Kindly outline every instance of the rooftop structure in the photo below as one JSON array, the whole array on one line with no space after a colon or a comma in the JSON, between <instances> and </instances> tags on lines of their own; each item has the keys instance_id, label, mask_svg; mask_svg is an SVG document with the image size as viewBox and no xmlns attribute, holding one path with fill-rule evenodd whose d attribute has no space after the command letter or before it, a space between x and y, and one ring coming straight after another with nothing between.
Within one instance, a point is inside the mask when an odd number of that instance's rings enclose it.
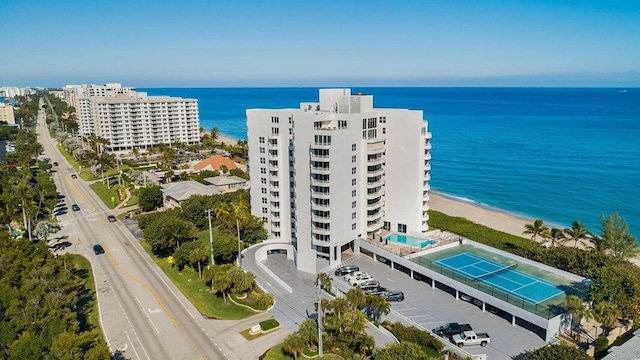
<instances>
[{"instance_id":1,"label":"rooftop structure","mask_svg":"<svg viewBox=\"0 0 640 360\"><path fill-rule=\"evenodd\" d=\"M237 168L236 163L232 160L226 157L219 155L214 155L210 157L199 162L194 165L194 169L199 171L204 170L208 170L212 171L216 170L220 170L222 166L225 166L228 170Z\"/></svg>"},{"instance_id":2,"label":"rooftop structure","mask_svg":"<svg viewBox=\"0 0 640 360\"><path fill-rule=\"evenodd\" d=\"M380 233L383 228L403 233L422 233L428 229L427 222L431 138L422 111L374 108L372 95L352 95L350 89L320 89L318 102L304 102L296 109L247 109L247 122L250 165L252 214L263 219L273 241L289 242L295 245L297 252L297 265L300 270L316 273L316 257L322 257L332 265L342 262L342 252L353 247L355 240Z\"/></svg>"},{"instance_id":3,"label":"rooftop structure","mask_svg":"<svg viewBox=\"0 0 640 360\"><path fill-rule=\"evenodd\" d=\"M182 181L161 185L164 201L164 206L170 208L180 206L180 203L195 195L213 195L223 193L220 189L215 186L208 186L196 181Z\"/></svg>"},{"instance_id":4,"label":"rooftop structure","mask_svg":"<svg viewBox=\"0 0 640 360\"><path fill-rule=\"evenodd\" d=\"M203 180L217 187L224 192L230 192L248 188L248 181L239 177L235 176L218 176L214 177L206 178Z\"/></svg>"},{"instance_id":5,"label":"rooftop structure","mask_svg":"<svg viewBox=\"0 0 640 360\"><path fill-rule=\"evenodd\" d=\"M14 109L12 105L0 102L0 123L7 123L8 125L12 125L16 124L15 119Z\"/></svg>"}]
</instances>

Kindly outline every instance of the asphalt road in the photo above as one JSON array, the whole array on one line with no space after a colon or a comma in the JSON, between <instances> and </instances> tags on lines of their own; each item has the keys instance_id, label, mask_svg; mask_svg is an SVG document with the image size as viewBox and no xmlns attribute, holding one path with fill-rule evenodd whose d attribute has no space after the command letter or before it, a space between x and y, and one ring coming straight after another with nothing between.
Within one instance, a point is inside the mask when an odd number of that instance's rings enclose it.
<instances>
[{"instance_id":1,"label":"asphalt road","mask_svg":"<svg viewBox=\"0 0 640 360\"><path fill-rule=\"evenodd\" d=\"M60 165L54 168L54 180L68 209L66 214L58 217L63 230L51 236L50 244L57 253L71 252L83 255L90 260L94 273L98 297L101 325L109 346L120 358L135 359L237 359L244 358L242 350L226 345L230 339L224 330L231 325L227 322L204 319L199 313L152 261L129 232L120 222L110 223L105 218L112 213L100 200L82 179L71 179L75 172L57 150L45 127L42 110L38 116L38 132L40 141L52 163L56 160ZM100 243L106 250L105 254L95 255L91 249L94 243ZM80 211L71 211L72 203L80 206Z\"/></svg>"}]
</instances>

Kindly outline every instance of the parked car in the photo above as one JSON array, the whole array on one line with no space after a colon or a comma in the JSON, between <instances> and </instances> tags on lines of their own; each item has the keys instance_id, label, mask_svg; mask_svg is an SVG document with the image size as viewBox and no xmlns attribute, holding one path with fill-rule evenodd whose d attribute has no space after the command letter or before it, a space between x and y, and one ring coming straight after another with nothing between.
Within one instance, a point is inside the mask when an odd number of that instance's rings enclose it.
<instances>
[{"instance_id":1,"label":"parked car","mask_svg":"<svg viewBox=\"0 0 640 360\"><path fill-rule=\"evenodd\" d=\"M71 177L73 179L77 179L77 175L76 174L72 174Z\"/></svg>"},{"instance_id":2,"label":"parked car","mask_svg":"<svg viewBox=\"0 0 640 360\"><path fill-rule=\"evenodd\" d=\"M396 301L400 302L404 300L404 294L402 291L396 290L394 291L390 291L386 293L387 302L388 301Z\"/></svg>"},{"instance_id":3,"label":"parked car","mask_svg":"<svg viewBox=\"0 0 640 360\"><path fill-rule=\"evenodd\" d=\"M103 254L105 252L103 247L99 244L95 244L93 247L93 250L96 255Z\"/></svg>"},{"instance_id":4,"label":"parked car","mask_svg":"<svg viewBox=\"0 0 640 360\"><path fill-rule=\"evenodd\" d=\"M58 166L58 163L57 162L53 162L53 166Z\"/></svg>"},{"instance_id":5,"label":"parked car","mask_svg":"<svg viewBox=\"0 0 640 360\"><path fill-rule=\"evenodd\" d=\"M335 270L335 275L338 276L342 276L353 273L353 272L361 270L360 269L358 266L354 265L345 265L347 266L343 266Z\"/></svg>"},{"instance_id":6,"label":"parked car","mask_svg":"<svg viewBox=\"0 0 640 360\"><path fill-rule=\"evenodd\" d=\"M433 329L432 328L432 332L440 336L448 338L449 337L460 333L466 331L473 331L472 327L468 324L460 324L453 322L454 323L449 323Z\"/></svg>"},{"instance_id":7,"label":"parked car","mask_svg":"<svg viewBox=\"0 0 640 360\"><path fill-rule=\"evenodd\" d=\"M80 208L77 204L73 204L72 206L72 210L75 211L79 211L80 209Z\"/></svg>"},{"instance_id":8,"label":"parked car","mask_svg":"<svg viewBox=\"0 0 640 360\"><path fill-rule=\"evenodd\" d=\"M378 286L376 287L371 289L365 290L365 293L372 295L379 295L387 297L386 296L387 291L388 293L388 289L384 287Z\"/></svg>"},{"instance_id":9,"label":"parked car","mask_svg":"<svg viewBox=\"0 0 640 360\"><path fill-rule=\"evenodd\" d=\"M376 288L378 288L380 284L378 281L374 280L370 280L370 281L365 282L358 285L366 294L368 290L378 289Z\"/></svg>"},{"instance_id":10,"label":"parked car","mask_svg":"<svg viewBox=\"0 0 640 360\"><path fill-rule=\"evenodd\" d=\"M477 333L477 334L473 331L465 331L452 337L452 341L459 347L475 345L486 346L490 341L490 336L486 333Z\"/></svg>"},{"instance_id":11,"label":"parked car","mask_svg":"<svg viewBox=\"0 0 640 360\"><path fill-rule=\"evenodd\" d=\"M349 284L355 287L355 286L359 286L361 284L374 279L371 275L367 274L365 274L355 278L351 278L349 281Z\"/></svg>"},{"instance_id":12,"label":"parked car","mask_svg":"<svg viewBox=\"0 0 640 360\"><path fill-rule=\"evenodd\" d=\"M344 276L343 279L348 282L349 280L358 276L364 275L368 275L366 274L368 273L360 271L357 271L353 272Z\"/></svg>"},{"instance_id":13,"label":"parked car","mask_svg":"<svg viewBox=\"0 0 640 360\"><path fill-rule=\"evenodd\" d=\"M113 215L108 215L108 217L107 217L109 222L116 222L117 220L117 218Z\"/></svg>"}]
</instances>

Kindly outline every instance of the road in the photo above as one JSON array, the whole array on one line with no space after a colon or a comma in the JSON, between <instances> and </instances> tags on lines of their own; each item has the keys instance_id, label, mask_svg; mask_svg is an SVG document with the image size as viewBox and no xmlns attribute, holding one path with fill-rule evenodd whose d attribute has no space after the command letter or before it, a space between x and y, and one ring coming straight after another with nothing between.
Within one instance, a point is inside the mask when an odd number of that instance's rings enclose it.
<instances>
[{"instance_id":1,"label":"road","mask_svg":"<svg viewBox=\"0 0 640 360\"><path fill-rule=\"evenodd\" d=\"M57 161L60 165L54 168L54 181L68 208L68 213L58 217L63 229L55 235L51 245L62 246L62 250L83 255L90 260L95 277L102 328L110 348L116 353L116 358L139 359L244 359L242 351L227 345L230 335L223 332L232 325L228 322L205 319L198 312L153 262L130 233L120 222L110 223L106 220L107 215L113 214L81 179L72 179L71 175L76 173L58 151L46 128L44 111L39 111L37 128L39 139L51 161ZM93 254L92 245L100 242L107 252L101 255ZM71 204L78 204L81 211L71 211Z\"/></svg>"}]
</instances>

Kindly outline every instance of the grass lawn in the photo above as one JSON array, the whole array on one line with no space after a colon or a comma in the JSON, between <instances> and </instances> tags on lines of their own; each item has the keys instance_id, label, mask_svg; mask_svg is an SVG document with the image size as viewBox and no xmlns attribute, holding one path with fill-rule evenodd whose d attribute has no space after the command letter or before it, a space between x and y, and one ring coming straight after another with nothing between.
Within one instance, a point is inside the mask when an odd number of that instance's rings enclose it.
<instances>
[{"instance_id":1,"label":"grass lawn","mask_svg":"<svg viewBox=\"0 0 640 360\"><path fill-rule=\"evenodd\" d=\"M294 358L295 357L289 355L284 352L283 347L283 343L280 343L269 350L267 351L262 359L265 360L293 360ZM300 354L299 357L301 357Z\"/></svg>"},{"instance_id":2,"label":"grass lawn","mask_svg":"<svg viewBox=\"0 0 640 360\"><path fill-rule=\"evenodd\" d=\"M256 314L248 309L236 305L229 301L224 305L222 297L216 294L212 294L208 285L204 282L198 279L198 272L185 271L181 272L167 263L167 259L161 259L154 256L149 245L143 242L142 246L151 256L158 265L180 290L192 303L204 317L227 320L233 320L242 319Z\"/></svg>"},{"instance_id":3,"label":"grass lawn","mask_svg":"<svg viewBox=\"0 0 640 360\"><path fill-rule=\"evenodd\" d=\"M61 153L73 168L78 170L84 167L85 167L76 160L74 159L72 155L67 152L60 144L56 144L57 147Z\"/></svg>"},{"instance_id":4,"label":"grass lawn","mask_svg":"<svg viewBox=\"0 0 640 360\"><path fill-rule=\"evenodd\" d=\"M85 258L79 255L68 254L67 256L71 259L70 264L67 264L73 266L75 271L83 278L85 287L88 292L87 296L85 298L86 300L81 301L80 309L86 316L86 323L83 325L88 328L82 330L96 330L100 335L103 342L105 338L99 323L99 313L97 304L96 289L91 266L89 261Z\"/></svg>"},{"instance_id":5,"label":"grass lawn","mask_svg":"<svg viewBox=\"0 0 640 360\"><path fill-rule=\"evenodd\" d=\"M101 182L97 182L89 186L96 192L96 193L107 207L113 209L116 205L120 203L117 196L117 190L118 186L113 186L109 190L106 185ZM123 192L124 192L124 187L121 187ZM116 201L112 201L113 198Z\"/></svg>"}]
</instances>

